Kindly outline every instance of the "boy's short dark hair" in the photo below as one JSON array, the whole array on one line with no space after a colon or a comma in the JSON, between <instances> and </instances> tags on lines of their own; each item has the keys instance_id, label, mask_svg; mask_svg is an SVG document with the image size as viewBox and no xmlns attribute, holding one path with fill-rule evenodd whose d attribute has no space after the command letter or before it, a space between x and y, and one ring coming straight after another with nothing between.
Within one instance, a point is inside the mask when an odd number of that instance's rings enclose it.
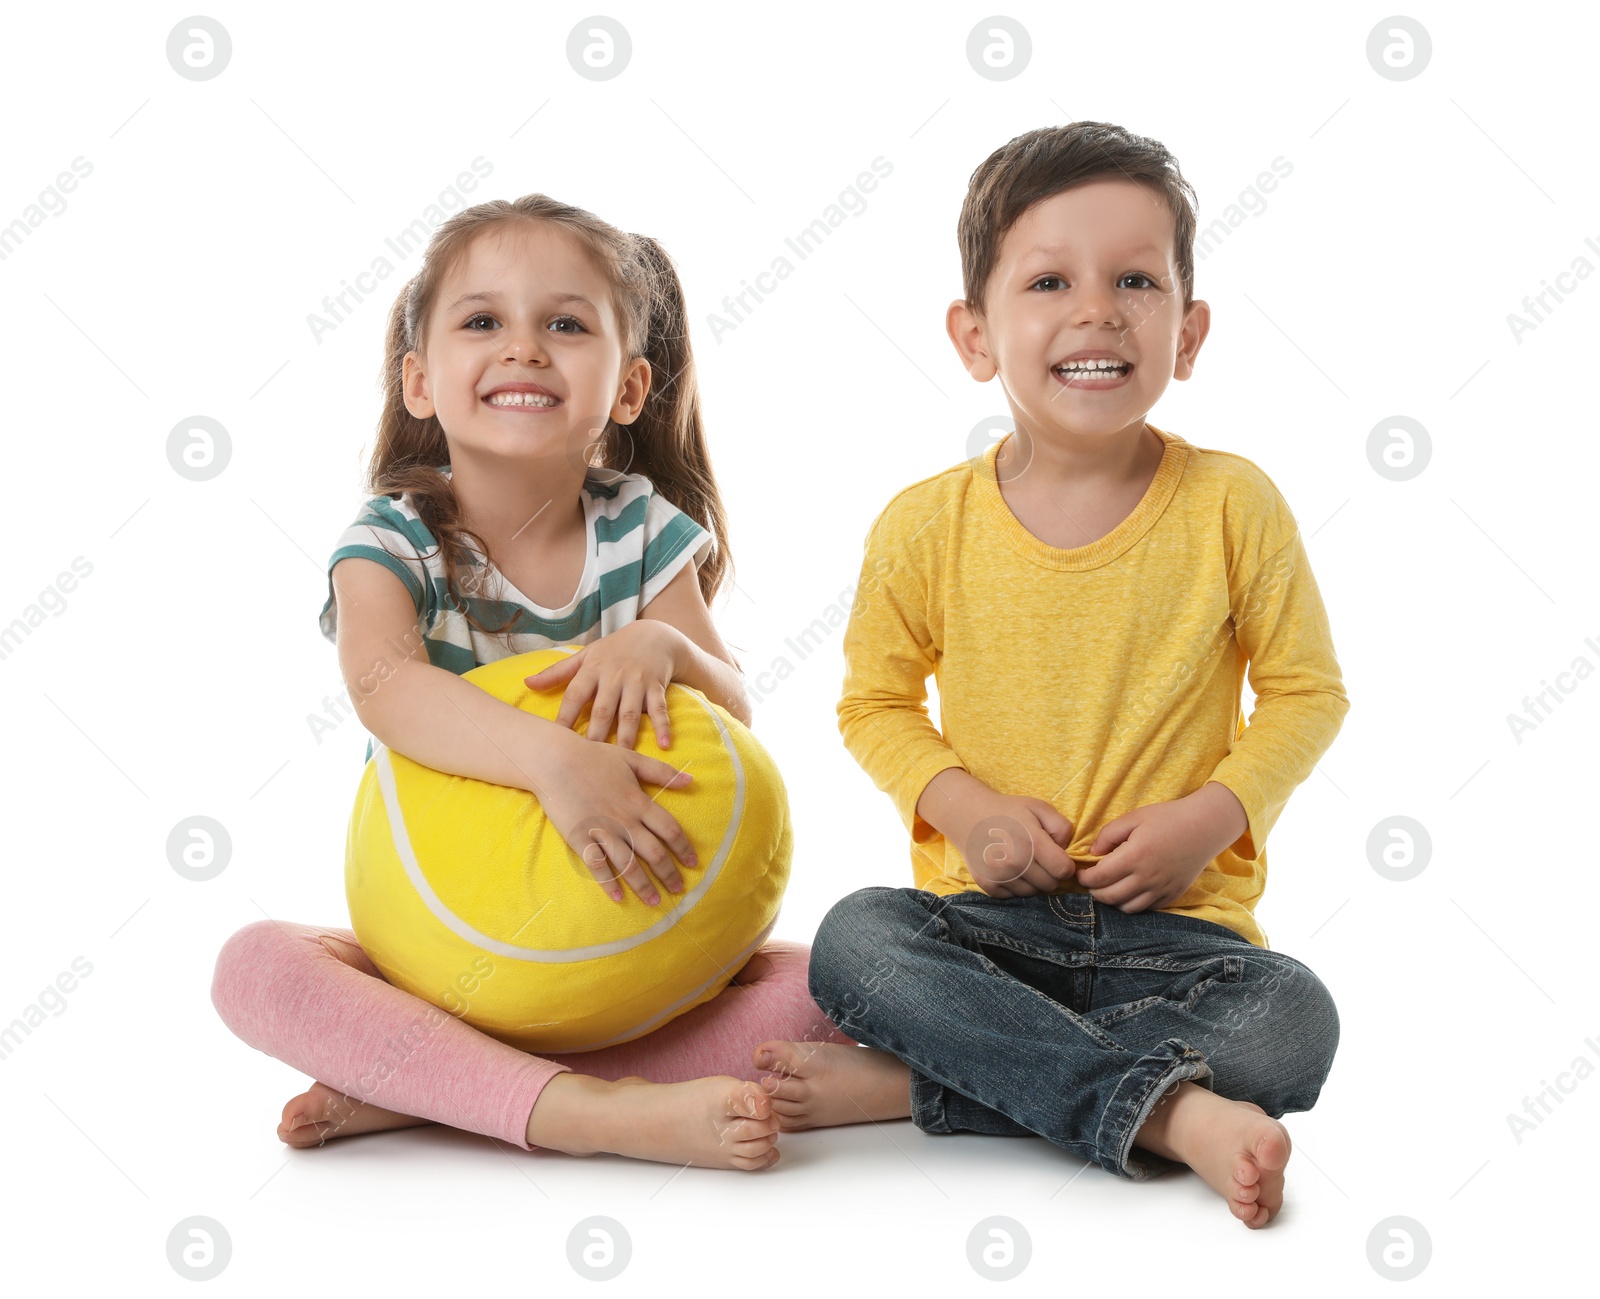
<instances>
[{"instance_id":1,"label":"boy's short dark hair","mask_svg":"<svg viewBox=\"0 0 1600 1299\"><path fill-rule=\"evenodd\" d=\"M1092 120L1041 128L1019 135L990 155L972 174L958 223L965 300L979 316L984 314L985 294L1004 236L1029 207L1062 191L1099 178L1121 178L1147 186L1161 195L1173 213L1175 224L1175 257L1185 310L1194 302L1193 246L1197 222L1195 192L1180 172L1176 158L1157 140L1136 135L1117 125Z\"/></svg>"}]
</instances>

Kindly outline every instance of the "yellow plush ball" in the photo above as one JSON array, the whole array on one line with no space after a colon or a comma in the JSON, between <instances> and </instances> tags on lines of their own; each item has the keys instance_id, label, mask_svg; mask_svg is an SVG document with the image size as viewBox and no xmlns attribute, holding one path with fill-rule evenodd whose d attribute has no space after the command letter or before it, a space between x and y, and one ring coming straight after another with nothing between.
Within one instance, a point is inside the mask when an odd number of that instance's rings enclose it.
<instances>
[{"instance_id":1,"label":"yellow plush ball","mask_svg":"<svg viewBox=\"0 0 1600 1299\"><path fill-rule=\"evenodd\" d=\"M537 1053L585 1051L637 1038L720 993L773 928L788 877L793 835L785 789L775 763L747 728L698 691L675 682L667 690L671 748L660 750L646 716L635 749L691 774L687 788L643 787L683 828L701 865L679 867L686 888L648 906L623 882L623 901L615 903L550 821L531 792L435 771L377 744L361 779L347 837L346 887L352 927L361 946L387 980L513 1046ZM519 655L469 670L463 677L509 705L554 720L565 686L535 692L522 680L577 650L567 645ZM585 732L587 708L575 729Z\"/></svg>"}]
</instances>

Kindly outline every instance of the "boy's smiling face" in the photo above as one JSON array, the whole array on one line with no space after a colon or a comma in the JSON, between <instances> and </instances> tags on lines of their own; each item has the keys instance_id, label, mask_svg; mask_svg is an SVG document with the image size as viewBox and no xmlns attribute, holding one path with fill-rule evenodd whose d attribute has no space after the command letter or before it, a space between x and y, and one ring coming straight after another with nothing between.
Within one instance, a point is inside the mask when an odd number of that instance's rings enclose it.
<instances>
[{"instance_id":1,"label":"boy's smiling face","mask_svg":"<svg viewBox=\"0 0 1600 1299\"><path fill-rule=\"evenodd\" d=\"M998 374L1017 427L1051 442L1077 438L1101 439L1130 430L1137 432L1172 378L1187 379L1209 327L1209 305L1196 299L1185 312L1174 254L1174 217L1162 196L1148 187L1121 179L1098 179L1043 199L1029 207L1005 234L985 292L985 314L978 316L963 299L950 305L946 328L973 378L983 383ZM1129 368L1122 374L1071 377L1063 365L1081 354L1118 360Z\"/></svg>"}]
</instances>

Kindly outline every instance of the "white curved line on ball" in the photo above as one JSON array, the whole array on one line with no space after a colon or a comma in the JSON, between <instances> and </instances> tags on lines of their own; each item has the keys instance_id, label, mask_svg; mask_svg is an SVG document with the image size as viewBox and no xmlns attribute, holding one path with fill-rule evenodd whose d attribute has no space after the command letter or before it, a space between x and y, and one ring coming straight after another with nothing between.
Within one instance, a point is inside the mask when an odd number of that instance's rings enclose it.
<instances>
[{"instance_id":1,"label":"white curved line on ball","mask_svg":"<svg viewBox=\"0 0 1600 1299\"><path fill-rule=\"evenodd\" d=\"M727 967L719 967L719 972L654 1016L612 1037L580 1046L562 1048L562 1053L566 1053L595 1050L641 1036L675 1015L678 1009L701 995L715 983L727 977ZM755 952L770 936L777 920L776 916L752 943L728 962L736 973ZM538 1026L519 1026L518 1028Z\"/></svg>"},{"instance_id":2,"label":"white curved line on ball","mask_svg":"<svg viewBox=\"0 0 1600 1299\"><path fill-rule=\"evenodd\" d=\"M698 692L686 687L685 691L705 709L715 723L732 763L735 778L733 811L721 843L699 882L677 898L677 905L655 923L633 936L573 949L538 949L513 945L484 934L451 911L433 889L416 858L399 801L388 747L375 742L374 762L385 805L394 846L410 882L433 916L460 938L488 952L508 958L534 962L557 963L581 961L620 954L658 936L681 921L715 881L728 855L742 820L745 798L745 772L731 736L715 710Z\"/></svg>"}]
</instances>

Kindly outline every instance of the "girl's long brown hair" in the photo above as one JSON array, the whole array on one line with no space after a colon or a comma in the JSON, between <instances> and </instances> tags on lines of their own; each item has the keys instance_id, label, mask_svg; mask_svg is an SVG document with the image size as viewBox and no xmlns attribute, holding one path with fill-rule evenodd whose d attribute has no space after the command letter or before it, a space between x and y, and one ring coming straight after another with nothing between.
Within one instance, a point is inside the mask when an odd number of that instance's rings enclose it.
<instances>
[{"instance_id":1,"label":"girl's long brown hair","mask_svg":"<svg viewBox=\"0 0 1600 1299\"><path fill-rule=\"evenodd\" d=\"M543 221L561 227L588 248L595 263L610 285L626 358L644 357L652 369L649 391L640 415L627 427L609 419L588 459L599 468L638 473L648 477L662 496L716 536L713 554L697 575L707 605L731 570L725 512L706 447L682 286L670 258L653 238L624 232L583 210L538 193L511 201L496 199L470 207L444 222L431 239L418 272L400 292L390 312L381 382L384 404L367 473L368 495L409 493L419 516L437 541L444 561L449 596L472 625L493 636L505 632L516 618L492 630L473 616L461 594L470 569L468 542L482 555L490 553L480 537L465 526L453 486L438 467L449 462L449 446L437 417L417 419L403 401L403 362L407 351L423 352L424 332L444 280L479 235L516 224Z\"/></svg>"}]
</instances>

